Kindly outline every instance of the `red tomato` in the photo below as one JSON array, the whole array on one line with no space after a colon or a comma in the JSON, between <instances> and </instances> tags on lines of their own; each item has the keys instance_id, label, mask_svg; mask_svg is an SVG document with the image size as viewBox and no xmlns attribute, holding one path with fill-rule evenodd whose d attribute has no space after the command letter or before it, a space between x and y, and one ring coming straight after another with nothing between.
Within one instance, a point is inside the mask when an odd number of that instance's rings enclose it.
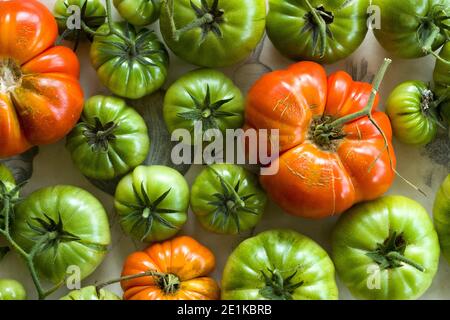
<instances>
[{"instance_id":1,"label":"red tomato","mask_svg":"<svg viewBox=\"0 0 450 320\"><path fill-rule=\"evenodd\" d=\"M371 115L387 136L389 153L381 133L370 121L368 117L363 117L337 127L332 127L331 123L337 119L363 109L367 105L372 89L371 84L353 81L350 75L342 71L338 71L327 78L325 71L320 65L312 62L300 62L284 70L272 72L262 77L249 92L246 109L246 128L263 129L279 129L280 137L280 156L272 162L271 166L279 166L278 172L274 175L261 176L261 183L272 199L288 213L307 218L321 218L342 213L357 202L374 199L386 192L394 180L395 155L391 145L392 133L390 122L385 113L376 111L377 98Z\"/></svg>"},{"instance_id":2,"label":"red tomato","mask_svg":"<svg viewBox=\"0 0 450 320\"><path fill-rule=\"evenodd\" d=\"M49 10L42 4L34 0L0 0L0 158L12 156L24 152L32 146L53 143L61 139L74 127L80 116L83 105L83 93L78 81L79 73L79 62L75 54L69 48L53 45L58 35L57 24Z\"/></svg>"}]
</instances>

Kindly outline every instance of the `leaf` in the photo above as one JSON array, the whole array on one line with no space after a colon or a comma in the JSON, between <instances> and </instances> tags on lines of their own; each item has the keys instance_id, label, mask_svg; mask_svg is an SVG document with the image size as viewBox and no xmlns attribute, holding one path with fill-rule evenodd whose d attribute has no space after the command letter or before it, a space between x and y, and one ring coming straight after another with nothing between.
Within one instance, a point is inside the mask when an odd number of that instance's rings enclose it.
<instances>
[{"instance_id":1,"label":"leaf","mask_svg":"<svg viewBox=\"0 0 450 320\"><path fill-rule=\"evenodd\" d=\"M219 38L223 38L223 35L220 27L217 23L213 23L211 26L211 31Z\"/></svg>"},{"instance_id":2,"label":"leaf","mask_svg":"<svg viewBox=\"0 0 450 320\"><path fill-rule=\"evenodd\" d=\"M150 235L153 225L154 218L151 214L148 219L145 220L145 230L144 234L141 239L142 242Z\"/></svg>"},{"instance_id":3,"label":"leaf","mask_svg":"<svg viewBox=\"0 0 450 320\"><path fill-rule=\"evenodd\" d=\"M185 120L198 120L202 117L200 111L194 110L196 111L190 111L179 113L177 113L177 117L178 117Z\"/></svg>"},{"instance_id":4,"label":"leaf","mask_svg":"<svg viewBox=\"0 0 450 320\"><path fill-rule=\"evenodd\" d=\"M192 0L190 0L190 4L193 10L195 11L197 18L201 18L203 16L204 12L201 8L194 4Z\"/></svg>"},{"instance_id":5,"label":"leaf","mask_svg":"<svg viewBox=\"0 0 450 320\"><path fill-rule=\"evenodd\" d=\"M206 94L204 100L203 107L205 108L210 106L211 102L210 89L209 84L207 84Z\"/></svg>"},{"instance_id":6,"label":"leaf","mask_svg":"<svg viewBox=\"0 0 450 320\"><path fill-rule=\"evenodd\" d=\"M159 215L155 215L154 218L161 224L168 228L172 229L176 229L176 227L168 221Z\"/></svg>"},{"instance_id":7,"label":"leaf","mask_svg":"<svg viewBox=\"0 0 450 320\"><path fill-rule=\"evenodd\" d=\"M209 5L207 1L205 0L201 0L202 9L207 12L209 11Z\"/></svg>"},{"instance_id":8,"label":"leaf","mask_svg":"<svg viewBox=\"0 0 450 320\"><path fill-rule=\"evenodd\" d=\"M215 110L217 110L224 105L229 102L233 100L234 98L235 97L230 97L232 98L224 99L220 100L212 104L209 108L214 111ZM236 114L235 112L234 114Z\"/></svg>"},{"instance_id":9,"label":"leaf","mask_svg":"<svg viewBox=\"0 0 450 320\"><path fill-rule=\"evenodd\" d=\"M141 192L144 202L147 206L153 206L153 205L148 195L144 185L144 181L141 181Z\"/></svg>"}]
</instances>

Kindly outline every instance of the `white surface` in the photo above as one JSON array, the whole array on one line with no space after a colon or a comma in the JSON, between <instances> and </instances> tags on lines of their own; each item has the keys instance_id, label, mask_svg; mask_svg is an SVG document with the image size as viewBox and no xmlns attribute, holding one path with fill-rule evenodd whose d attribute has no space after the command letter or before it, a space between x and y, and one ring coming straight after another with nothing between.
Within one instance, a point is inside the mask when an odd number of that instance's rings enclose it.
<instances>
[{"instance_id":1,"label":"white surface","mask_svg":"<svg viewBox=\"0 0 450 320\"><path fill-rule=\"evenodd\" d=\"M137 247L128 237L124 236L116 220L112 207L113 199L90 184L73 165L69 155L64 146L64 141L54 145L42 147L35 161L35 172L30 182L25 189L25 195L41 187L59 184L71 184L88 190L101 200L109 212L113 242L108 256L94 274L82 282L83 286L115 278L120 275L122 264L127 255L134 251ZM428 197L424 197L397 178L389 193L407 196L419 201L430 213L436 190L449 171L448 167L436 164L426 156L424 149L411 148L396 142L395 149L398 160L398 170L427 193ZM289 216L281 211L276 205L270 204L256 232L276 228L292 228L312 238L330 252L330 232L337 219L331 218L320 221L310 221ZM410 61L394 59L381 89L382 104L396 84L406 80L422 80L428 82L432 81L432 72L434 65L434 59L429 57ZM208 233L197 223L193 214L189 212L189 220L181 233L192 236L210 248L216 254L217 266L213 276L220 281L223 267L230 252L246 236L222 236ZM12 277L24 283L31 299L35 297L35 291L27 269L22 261L14 254L9 253L0 265L0 277ZM82 64L81 79L86 98L95 94L107 94L107 90L98 83L95 72L91 66L88 58L89 46L85 44L79 48L78 55ZM369 61L369 69L373 74L384 58L390 56L378 44L369 30L365 43L348 60L360 61L363 57ZM435 278L432 286L422 298L426 299L450 299L450 266L441 258L438 274ZM292 62L280 56L267 39L261 61L275 69L284 68ZM172 56L170 71L170 79L166 84L166 88L178 77L187 71L196 67L184 63ZM201 169L195 165L186 175L190 184ZM341 299L351 299L350 293L338 280ZM327 67L328 72L345 68L345 60ZM62 288L50 298L58 298L65 294L66 289ZM51 9L55 0L40 0ZM119 284L108 288L121 295ZM223 70L231 76L232 68ZM158 28L156 23L153 28Z\"/></svg>"}]
</instances>

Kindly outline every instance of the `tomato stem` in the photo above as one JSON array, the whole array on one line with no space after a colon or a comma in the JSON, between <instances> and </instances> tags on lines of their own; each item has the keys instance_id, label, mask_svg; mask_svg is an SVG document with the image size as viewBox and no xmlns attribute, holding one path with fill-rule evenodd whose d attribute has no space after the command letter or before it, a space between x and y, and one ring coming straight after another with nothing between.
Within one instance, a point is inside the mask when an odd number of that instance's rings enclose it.
<instances>
[{"instance_id":1,"label":"tomato stem","mask_svg":"<svg viewBox=\"0 0 450 320\"><path fill-rule=\"evenodd\" d=\"M0 229L0 234L3 235L11 247L13 247L16 252L23 257L29 270L34 284L40 300L44 299L55 291L60 288L60 283L47 291L44 289L34 265L34 259L36 255L42 247L42 245L55 235L49 234L39 239L30 250L30 253L27 253L20 245L15 242L10 233L10 217L13 210L13 206L8 195L3 195L2 200L3 208L0 216L4 217L4 229Z\"/></svg>"},{"instance_id":2,"label":"tomato stem","mask_svg":"<svg viewBox=\"0 0 450 320\"><path fill-rule=\"evenodd\" d=\"M398 252L394 251L387 253L387 257L407 264L413 267L422 272L425 272L425 268L411 260L407 258Z\"/></svg>"},{"instance_id":3,"label":"tomato stem","mask_svg":"<svg viewBox=\"0 0 450 320\"><path fill-rule=\"evenodd\" d=\"M305 0L306 3L310 10L310 12L312 16L316 25L319 29L319 37L318 37L320 44L319 43L319 48L320 52L319 57L320 58L324 57L327 45L327 25L323 18L318 14L317 9L314 8L308 0ZM314 42L313 55L315 55L317 47L317 43Z\"/></svg>"},{"instance_id":4,"label":"tomato stem","mask_svg":"<svg viewBox=\"0 0 450 320\"><path fill-rule=\"evenodd\" d=\"M170 6L168 0L162 0L162 4L169 18L169 22L171 27L172 35L174 41L179 41L182 34L195 28L197 28L214 21L214 16L210 13L206 12L203 16L196 19L191 22L185 26L179 29L177 29L174 18L174 11L173 13L174 7L173 0L169 0L171 5Z\"/></svg>"},{"instance_id":5,"label":"tomato stem","mask_svg":"<svg viewBox=\"0 0 450 320\"><path fill-rule=\"evenodd\" d=\"M373 81L372 86L372 90L367 105L361 110L352 114L339 118L332 122L331 125L333 127L341 127L347 123L362 117L367 116L371 116L372 111L376 97L378 93L380 85L392 60L386 58L377 73Z\"/></svg>"},{"instance_id":6,"label":"tomato stem","mask_svg":"<svg viewBox=\"0 0 450 320\"><path fill-rule=\"evenodd\" d=\"M105 287L119 282L131 280L144 277L156 277L160 279L162 279L168 276L168 274L163 273L152 270L150 270L145 272L137 274L125 276L104 282L95 286L97 291L98 292Z\"/></svg>"},{"instance_id":7,"label":"tomato stem","mask_svg":"<svg viewBox=\"0 0 450 320\"><path fill-rule=\"evenodd\" d=\"M130 49L133 56L137 56L136 43L128 37L119 32L115 27L113 23L114 23L112 16L112 9L111 0L106 0L107 23L110 31L101 33L92 29L83 21L81 21L82 30L93 36L103 37L107 37L113 35L117 36L125 42L126 42Z\"/></svg>"}]
</instances>

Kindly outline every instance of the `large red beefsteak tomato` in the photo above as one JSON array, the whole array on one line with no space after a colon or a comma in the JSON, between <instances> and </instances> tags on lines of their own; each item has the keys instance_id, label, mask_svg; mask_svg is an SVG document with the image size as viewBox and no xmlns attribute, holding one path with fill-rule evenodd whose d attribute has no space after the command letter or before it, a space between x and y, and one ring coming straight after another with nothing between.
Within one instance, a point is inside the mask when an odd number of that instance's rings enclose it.
<instances>
[{"instance_id":1,"label":"large red beefsteak tomato","mask_svg":"<svg viewBox=\"0 0 450 320\"><path fill-rule=\"evenodd\" d=\"M58 34L57 24L53 16L44 5L34 0L0 0L0 158L8 157L24 152L32 146L53 143L61 139L71 130L78 120L82 110L83 102L83 93L78 81L79 73L79 63L77 57L70 49L60 46L53 46Z\"/></svg>"},{"instance_id":2,"label":"large red beefsteak tomato","mask_svg":"<svg viewBox=\"0 0 450 320\"><path fill-rule=\"evenodd\" d=\"M261 183L273 200L288 213L307 218L321 218L341 213L357 202L374 199L386 192L394 180L395 156L391 144L392 132L389 120L385 113L377 111L378 95L371 113L374 120L386 136L387 144L381 133L367 116L360 117L342 125L334 126L335 120L362 110L368 103L373 86L367 83L353 81L350 75L340 70L327 78L325 70L318 64L311 62L301 62L291 66L286 70L276 71L265 75L255 83L249 93L246 108L246 127L257 129L279 129L280 147L280 156L271 162L271 166L278 166L278 170L269 170L277 173L273 175L261 175Z\"/></svg>"}]
</instances>

